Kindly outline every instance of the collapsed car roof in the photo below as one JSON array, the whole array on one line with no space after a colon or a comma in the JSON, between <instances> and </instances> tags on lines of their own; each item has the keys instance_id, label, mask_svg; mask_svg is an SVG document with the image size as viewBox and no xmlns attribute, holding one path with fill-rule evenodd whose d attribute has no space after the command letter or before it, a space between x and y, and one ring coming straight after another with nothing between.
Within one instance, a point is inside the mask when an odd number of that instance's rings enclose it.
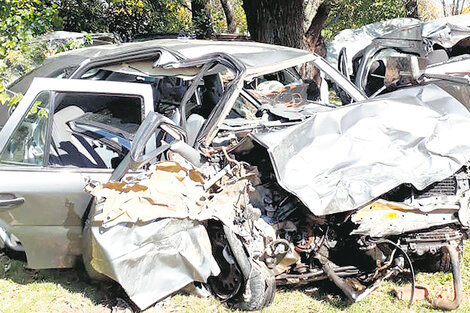
<instances>
[{"instance_id":1,"label":"collapsed car roof","mask_svg":"<svg viewBox=\"0 0 470 313\"><path fill-rule=\"evenodd\" d=\"M131 59L155 57L160 51L165 51L172 55L177 60L198 58L209 53L228 53L236 58L251 72L262 71L264 67L294 59L300 59L296 62L301 63L301 58L306 58L304 62L313 57L311 52L291 48L252 42L231 42L182 39L159 39L150 41L98 46L74 50L58 54L53 57L46 59L42 65L9 86L10 91L25 93L34 77L47 77L76 78L84 72L80 69L88 68L93 64L99 65L101 63L120 62Z\"/></svg>"}]
</instances>

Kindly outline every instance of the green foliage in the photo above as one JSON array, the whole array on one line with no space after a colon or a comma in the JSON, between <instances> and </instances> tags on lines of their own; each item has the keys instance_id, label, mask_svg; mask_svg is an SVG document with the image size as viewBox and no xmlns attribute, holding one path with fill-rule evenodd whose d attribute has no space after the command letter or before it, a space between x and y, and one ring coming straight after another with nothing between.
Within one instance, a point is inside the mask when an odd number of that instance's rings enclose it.
<instances>
[{"instance_id":1,"label":"green foliage","mask_svg":"<svg viewBox=\"0 0 470 313\"><path fill-rule=\"evenodd\" d=\"M225 14L219 0L215 0L212 5L212 16L214 31L217 33L226 33L228 28L227 24ZM242 7L243 0L232 0L232 5L235 22L237 26L237 34L247 35L248 33L247 23L245 13Z\"/></svg>"},{"instance_id":2,"label":"green foliage","mask_svg":"<svg viewBox=\"0 0 470 313\"><path fill-rule=\"evenodd\" d=\"M108 31L103 29L107 23L106 17L106 6L102 1L96 0L59 0L57 9L59 15L62 19L64 29L68 31L74 31L99 32Z\"/></svg>"},{"instance_id":3,"label":"green foliage","mask_svg":"<svg viewBox=\"0 0 470 313\"><path fill-rule=\"evenodd\" d=\"M37 44L32 41L35 37L48 31L62 29L61 21L57 13L56 7L47 1L39 0L27 1L29 0L5 0L4 5L0 7L0 81L9 81L29 70L42 61L47 54L45 50L39 48Z\"/></svg>"},{"instance_id":4,"label":"green foliage","mask_svg":"<svg viewBox=\"0 0 470 313\"><path fill-rule=\"evenodd\" d=\"M39 36L47 32L62 29L62 21L58 14L57 5L47 0L6 0L3 6L0 6L0 103L9 106L14 110L24 95L20 94L12 94L7 92L6 85L18 77L30 71L43 62L45 58L59 52L75 49L91 43L91 36L85 35L84 41L71 40L66 42L56 43L38 39ZM37 105L32 108L39 114L46 114L44 109L37 109Z\"/></svg>"},{"instance_id":5,"label":"green foliage","mask_svg":"<svg viewBox=\"0 0 470 313\"><path fill-rule=\"evenodd\" d=\"M58 12L63 21L64 29L68 31L105 32L117 33L124 41L133 39L137 35L142 35L156 33L176 33L197 32L193 25L191 11L184 0L60 0L56 0L58 5ZM227 32L227 25L223 10L219 1L211 1L213 27L217 33ZM242 34L247 34L247 27L245 14L242 8L242 0L234 0L232 4L238 32Z\"/></svg>"},{"instance_id":6,"label":"green foliage","mask_svg":"<svg viewBox=\"0 0 470 313\"><path fill-rule=\"evenodd\" d=\"M328 40L332 39L340 30L358 28L364 25L384 20L401 17L405 17L406 13L404 3L403 1L391 0L382 0L378 1L372 0L333 0L331 3L332 5L329 17L325 26L321 34Z\"/></svg>"},{"instance_id":7,"label":"green foliage","mask_svg":"<svg viewBox=\"0 0 470 313\"><path fill-rule=\"evenodd\" d=\"M31 1L23 0L6 0L0 8L0 104L4 104L14 109L22 98L21 94L12 95L7 93L5 85L13 80L17 77L34 68L37 64L41 63L48 53L47 48L42 44L34 41L35 37L48 31L61 29L61 21L57 13L56 7L49 2L38 0Z\"/></svg>"},{"instance_id":8,"label":"green foliage","mask_svg":"<svg viewBox=\"0 0 470 313\"><path fill-rule=\"evenodd\" d=\"M48 109L46 108L41 108L40 106L42 105L42 101L41 101L38 100L34 102L33 105L27 115L27 118L33 116L42 117L47 118L49 113Z\"/></svg>"},{"instance_id":9,"label":"green foliage","mask_svg":"<svg viewBox=\"0 0 470 313\"><path fill-rule=\"evenodd\" d=\"M9 107L16 108L16 107L21 100L23 96L22 94L10 95L7 93L6 89L1 81L0 82L0 104L6 105Z\"/></svg>"},{"instance_id":10,"label":"green foliage","mask_svg":"<svg viewBox=\"0 0 470 313\"><path fill-rule=\"evenodd\" d=\"M189 29L191 15L189 10L183 6L181 0L61 0L58 6L59 16L63 18L64 29L69 31L106 32L112 32L118 34L122 39L127 40L131 39L140 34L146 34L160 32L180 32Z\"/></svg>"}]
</instances>

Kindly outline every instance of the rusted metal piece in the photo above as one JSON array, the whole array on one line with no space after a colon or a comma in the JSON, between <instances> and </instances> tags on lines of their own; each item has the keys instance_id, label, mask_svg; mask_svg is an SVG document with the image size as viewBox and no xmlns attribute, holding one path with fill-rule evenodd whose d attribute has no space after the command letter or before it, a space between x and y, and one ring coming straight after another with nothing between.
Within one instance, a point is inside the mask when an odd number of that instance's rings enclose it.
<instances>
[{"instance_id":1,"label":"rusted metal piece","mask_svg":"<svg viewBox=\"0 0 470 313\"><path fill-rule=\"evenodd\" d=\"M320 261L322 264L322 268L325 273L330 280L331 281L343 291L346 296L350 299L355 302L358 301L358 297L360 296L360 292L356 291L352 286L347 283L347 281L337 275L335 271L333 269L331 261L330 261L326 259L325 262Z\"/></svg>"},{"instance_id":2,"label":"rusted metal piece","mask_svg":"<svg viewBox=\"0 0 470 313\"><path fill-rule=\"evenodd\" d=\"M458 308L461 303L463 299L463 287L460 269L460 265L459 254L455 246L451 246L453 245L445 244L442 249L444 253L448 253L450 257L452 268L453 281L454 289L454 300L450 301L443 299L432 299L428 298L428 302L429 301L433 307L443 310L453 310Z\"/></svg>"},{"instance_id":3,"label":"rusted metal piece","mask_svg":"<svg viewBox=\"0 0 470 313\"><path fill-rule=\"evenodd\" d=\"M401 300L406 300L410 298L411 296L412 288L411 284L406 286L394 288L394 290L393 291L397 298ZM429 293L427 289L427 288L420 286L416 286L414 292L414 300L425 300L429 299Z\"/></svg>"}]
</instances>

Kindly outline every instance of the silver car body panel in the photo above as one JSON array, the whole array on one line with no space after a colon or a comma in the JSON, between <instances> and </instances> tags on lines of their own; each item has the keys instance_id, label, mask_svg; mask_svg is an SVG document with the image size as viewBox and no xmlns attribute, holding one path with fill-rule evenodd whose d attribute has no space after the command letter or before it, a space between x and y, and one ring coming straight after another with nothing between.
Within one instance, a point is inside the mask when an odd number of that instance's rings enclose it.
<instances>
[{"instance_id":1,"label":"silver car body panel","mask_svg":"<svg viewBox=\"0 0 470 313\"><path fill-rule=\"evenodd\" d=\"M209 220L218 220L242 238L251 238L251 221L259 229L265 225L258 219L260 212L250 204L248 193L252 190L252 180L257 183L256 172L242 167L238 173L228 165L220 171L209 165L199 168L195 168L179 156L175 156L179 161L163 161L150 166L149 170L134 179L88 186L87 190L94 196L96 200L85 229L86 250L85 261L91 265L94 270L115 280L124 288L133 302L143 309L194 281L206 283L209 276L217 276L220 270L213 255L208 233L202 222ZM216 191L209 188L223 177L227 178L226 182L221 182ZM141 127L153 121L150 113ZM260 252L264 250L265 245L261 244ZM243 222L239 221L243 215Z\"/></svg>"},{"instance_id":2,"label":"silver car body panel","mask_svg":"<svg viewBox=\"0 0 470 313\"><path fill-rule=\"evenodd\" d=\"M94 252L90 264L99 272L119 282L129 296L140 308L144 309L194 281L206 282L209 276L218 275L220 270L212 255L210 240L205 227L197 221L192 221L188 219L170 219L166 218L145 224L130 224L122 223L109 228L97 227L91 227L85 231L90 232L90 243Z\"/></svg>"},{"instance_id":3,"label":"silver car body panel","mask_svg":"<svg viewBox=\"0 0 470 313\"><path fill-rule=\"evenodd\" d=\"M438 43L445 48L450 48L460 40L469 36L470 32L470 17L466 14L442 18L427 22L422 22L416 19L408 18L398 18L366 25L357 29L347 29L340 32L327 46L327 61L337 68L338 57L341 49L345 46L347 56L349 57L348 64L348 71L352 74L352 57L372 43L375 38L379 38L387 34L397 30L413 26L422 25L422 37L430 40L434 43Z\"/></svg>"},{"instance_id":4,"label":"silver car body panel","mask_svg":"<svg viewBox=\"0 0 470 313\"><path fill-rule=\"evenodd\" d=\"M410 183L420 190L451 175L470 159L470 144L461 141L461 135L470 132L470 114L464 106L437 86L428 86L405 89L373 101L363 102L318 113L303 123L278 131L250 135L258 142L268 149L278 181L285 189L298 197L315 215L319 216L357 209L397 186L404 183Z\"/></svg>"},{"instance_id":5,"label":"silver car body panel","mask_svg":"<svg viewBox=\"0 0 470 313\"><path fill-rule=\"evenodd\" d=\"M91 198L83 189L90 180L106 181L111 177L112 169L90 169L67 167L29 166L9 165L0 163L0 174L2 178L0 185L0 199L11 197L24 198L23 202L14 206L0 208L0 226L8 234L12 234L18 238L26 253L28 267L37 269L46 268L62 268L75 266L77 257L81 255L82 247L81 239L83 223L82 219ZM153 100L151 88L147 85L116 82L104 82L96 81L38 78L33 81L29 90L0 132L0 152L4 148L16 127L28 111L37 95L43 91L85 92L89 93L131 95L138 96L143 99L145 114L153 109Z\"/></svg>"},{"instance_id":6,"label":"silver car body panel","mask_svg":"<svg viewBox=\"0 0 470 313\"><path fill-rule=\"evenodd\" d=\"M327 44L327 51L326 60L336 68L338 67L338 58L340 51L343 47L346 47L346 52L350 61L355 54L362 50L370 44L371 44L373 39L384 35L397 29L405 27L420 24L419 20L411 18L397 18L366 25L356 29L347 29L342 31L335 36L332 41ZM349 61L348 66L348 72L352 74L352 65Z\"/></svg>"}]
</instances>

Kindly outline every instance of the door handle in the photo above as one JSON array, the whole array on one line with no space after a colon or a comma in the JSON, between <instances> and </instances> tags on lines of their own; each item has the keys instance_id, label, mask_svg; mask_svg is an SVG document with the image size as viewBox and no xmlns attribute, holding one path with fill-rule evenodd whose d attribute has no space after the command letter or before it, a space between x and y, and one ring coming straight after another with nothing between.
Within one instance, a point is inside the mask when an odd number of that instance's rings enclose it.
<instances>
[{"instance_id":1,"label":"door handle","mask_svg":"<svg viewBox=\"0 0 470 313\"><path fill-rule=\"evenodd\" d=\"M15 195L11 194L0 194L0 208L10 208L23 204L25 201L26 200L22 197L16 197Z\"/></svg>"}]
</instances>

